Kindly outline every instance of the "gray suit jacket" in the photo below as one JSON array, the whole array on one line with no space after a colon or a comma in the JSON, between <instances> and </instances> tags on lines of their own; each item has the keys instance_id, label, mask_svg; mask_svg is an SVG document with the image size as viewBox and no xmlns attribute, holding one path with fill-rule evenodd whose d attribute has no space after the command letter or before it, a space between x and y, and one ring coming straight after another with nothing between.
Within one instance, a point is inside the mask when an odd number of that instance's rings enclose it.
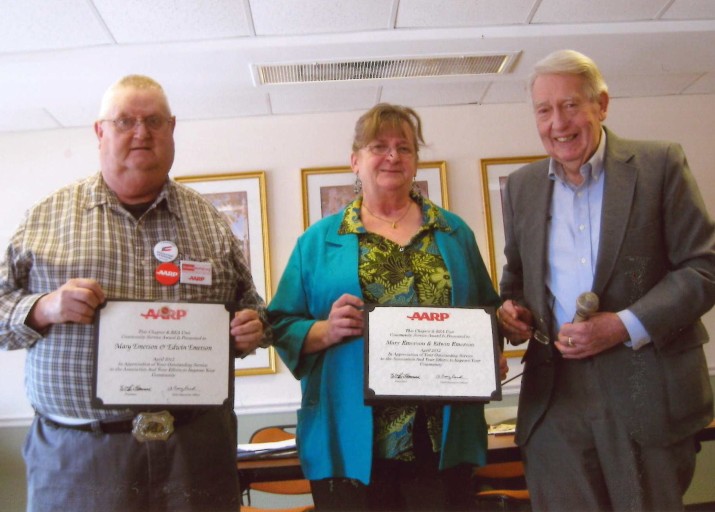
<instances>
[{"instance_id":1,"label":"gray suit jacket","mask_svg":"<svg viewBox=\"0 0 715 512\"><path fill-rule=\"evenodd\" d=\"M616 312L629 307L652 336L654 342L636 351L622 344L593 357L602 388L639 443L665 445L691 435L707 424L713 418L713 398L702 346L709 338L699 318L715 304L715 227L707 212L680 144L622 140L606 128L605 183L600 240L593 290L600 297L600 310ZM504 196L505 247L506 263L500 285L503 298L521 300L534 312L537 328L554 338L560 326L554 325L546 286L548 221L553 181L548 178L547 159L527 165L509 176ZM527 349L519 405L516 440L519 445L526 443L533 428L548 408L554 380L554 360L561 356L553 346L531 341Z\"/></svg>"}]
</instances>

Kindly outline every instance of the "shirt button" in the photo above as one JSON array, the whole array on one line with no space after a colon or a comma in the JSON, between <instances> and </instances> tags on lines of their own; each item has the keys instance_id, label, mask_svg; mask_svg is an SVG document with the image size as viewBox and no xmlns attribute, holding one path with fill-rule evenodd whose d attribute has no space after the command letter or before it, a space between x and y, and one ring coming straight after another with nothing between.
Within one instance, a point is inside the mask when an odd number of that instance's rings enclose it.
<instances>
[{"instance_id":1,"label":"shirt button","mask_svg":"<svg viewBox=\"0 0 715 512\"><path fill-rule=\"evenodd\" d=\"M580 262L582 263L580 264L586 264L587 261L586 258L581 258Z\"/></svg>"},{"instance_id":2,"label":"shirt button","mask_svg":"<svg viewBox=\"0 0 715 512\"><path fill-rule=\"evenodd\" d=\"M580 226L579 224L579 230L582 231L585 229L585 225L581 224Z\"/></svg>"}]
</instances>

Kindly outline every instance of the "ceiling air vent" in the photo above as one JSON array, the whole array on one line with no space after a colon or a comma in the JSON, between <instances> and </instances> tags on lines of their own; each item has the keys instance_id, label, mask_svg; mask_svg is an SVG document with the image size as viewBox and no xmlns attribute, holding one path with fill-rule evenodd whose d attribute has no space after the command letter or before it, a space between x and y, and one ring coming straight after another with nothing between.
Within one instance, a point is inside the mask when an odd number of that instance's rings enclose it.
<instances>
[{"instance_id":1,"label":"ceiling air vent","mask_svg":"<svg viewBox=\"0 0 715 512\"><path fill-rule=\"evenodd\" d=\"M260 85L307 83L341 81L401 78L502 74L507 73L519 52L506 52L499 54L447 57L402 58L333 62L326 62L262 65L256 67L258 80Z\"/></svg>"}]
</instances>

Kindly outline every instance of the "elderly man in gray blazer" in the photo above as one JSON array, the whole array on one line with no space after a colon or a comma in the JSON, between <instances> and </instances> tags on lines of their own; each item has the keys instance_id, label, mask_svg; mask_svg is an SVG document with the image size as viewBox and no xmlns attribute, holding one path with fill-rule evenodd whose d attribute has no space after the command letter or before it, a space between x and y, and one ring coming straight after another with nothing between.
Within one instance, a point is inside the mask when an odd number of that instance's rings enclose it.
<instances>
[{"instance_id":1,"label":"elderly man in gray blazer","mask_svg":"<svg viewBox=\"0 0 715 512\"><path fill-rule=\"evenodd\" d=\"M715 231L680 144L623 140L603 126L609 103L608 89L594 61L577 52L566 50L553 53L537 64L529 85L538 132L550 158L530 164L509 176L503 195L507 259L500 285L505 302L497 313L512 344L528 341L519 403L516 441L522 448L531 500L535 510L682 510L682 497L691 481L695 465L695 433L713 419L713 400L703 348L709 337L699 318L715 304ZM583 292L594 292L599 300L598 312L576 317L576 304Z\"/></svg>"}]
</instances>

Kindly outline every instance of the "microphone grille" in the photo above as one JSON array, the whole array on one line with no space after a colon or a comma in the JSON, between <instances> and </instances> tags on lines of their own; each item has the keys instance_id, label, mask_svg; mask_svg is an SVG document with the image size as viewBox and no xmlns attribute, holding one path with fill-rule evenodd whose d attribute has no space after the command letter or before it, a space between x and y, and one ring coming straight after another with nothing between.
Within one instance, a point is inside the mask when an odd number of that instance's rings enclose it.
<instances>
[{"instance_id":1,"label":"microphone grille","mask_svg":"<svg viewBox=\"0 0 715 512\"><path fill-rule=\"evenodd\" d=\"M577 301L577 310L583 311L594 312L598 311L599 305L599 298L595 293L591 292L584 292L578 296Z\"/></svg>"}]
</instances>

